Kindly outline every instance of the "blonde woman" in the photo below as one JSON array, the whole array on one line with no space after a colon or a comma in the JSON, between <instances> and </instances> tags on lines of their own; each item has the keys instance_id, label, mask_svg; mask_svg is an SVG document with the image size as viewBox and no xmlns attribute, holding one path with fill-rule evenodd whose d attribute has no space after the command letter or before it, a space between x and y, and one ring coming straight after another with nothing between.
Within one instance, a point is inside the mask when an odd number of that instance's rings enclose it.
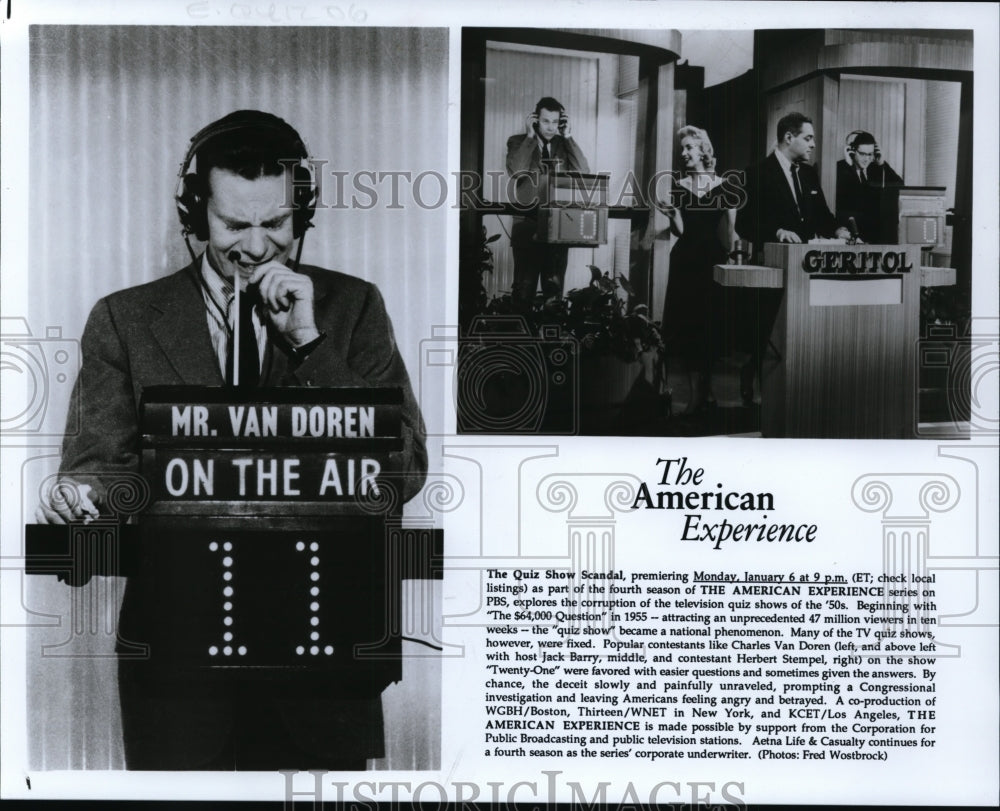
<instances>
[{"instance_id":1,"label":"blonde woman","mask_svg":"<svg viewBox=\"0 0 1000 811\"><path fill-rule=\"evenodd\" d=\"M664 328L670 347L684 362L689 377L693 377L692 394L686 413L704 413L716 405L711 384L711 368L718 353L720 325L720 290L713 280L713 265L727 262L734 236L735 209L726 207L721 188L722 180L715 173L716 160L709 136L703 129L685 125L677 133L681 162L686 174L676 183L674 199L679 205L666 208L670 231L677 238L670 255L670 268L665 303Z\"/></svg>"}]
</instances>

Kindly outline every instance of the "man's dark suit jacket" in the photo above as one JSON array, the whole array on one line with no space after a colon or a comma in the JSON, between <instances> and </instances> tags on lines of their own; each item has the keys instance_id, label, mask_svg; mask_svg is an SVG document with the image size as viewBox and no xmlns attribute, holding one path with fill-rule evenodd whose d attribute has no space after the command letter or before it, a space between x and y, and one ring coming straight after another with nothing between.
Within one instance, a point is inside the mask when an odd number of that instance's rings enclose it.
<instances>
[{"instance_id":1,"label":"man's dark suit jacket","mask_svg":"<svg viewBox=\"0 0 1000 811\"><path fill-rule=\"evenodd\" d=\"M537 203L537 183L542 171L541 152L536 136L523 133L508 137L507 143L506 164L508 175L516 178L514 202L526 206ZM586 158L573 138L565 138L556 134L549 143L550 160L559 162L558 171L572 171L589 173L589 165Z\"/></svg>"},{"instance_id":2,"label":"man's dark suit jacket","mask_svg":"<svg viewBox=\"0 0 1000 811\"><path fill-rule=\"evenodd\" d=\"M82 427L64 439L60 473L91 485L104 503L107 484L118 474L139 471L139 401L145 387L159 385L221 386L223 380L210 337L199 277L200 260L173 275L112 294L94 305L82 338L83 362L75 387L68 424ZM348 275L305 266L299 268L313 280L316 324L327 336L296 370L291 368L285 355L270 342L264 360L261 386L296 386L401 387L404 393L402 466L406 475L403 497L409 499L421 488L427 469L424 425L380 294L374 285ZM119 670L127 757L131 762L130 743L156 764L138 768L191 769L218 754L234 721L224 696L199 688L184 697L159 698L135 680L143 673L142 664L121 660ZM276 710L290 735L310 749L326 750L330 730L348 725L352 731L333 743L336 757L380 757L382 727L379 695L359 701L314 695L310 697L285 696L276 701ZM150 583L141 577L129 578L119 623L119 654L126 651L125 641L144 642L142 623L148 609Z\"/></svg>"},{"instance_id":3,"label":"man's dark suit jacket","mask_svg":"<svg viewBox=\"0 0 1000 811\"><path fill-rule=\"evenodd\" d=\"M884 187L901 186L905 181L886 163L878 164L873 161L867 169L868 184L862 184L855 167L843 159L837 162L836 211L838 220L843 223L847 223L849 217L854 217L862 240L870 243L879 240L879 189Z\"/></svg>"},{"instance_id":4,"label":"man's dark suit jacket","mask_svg":"<svg viewBox=\"0 0 1000 811\"><path fill-rule=\"evenodd\" d=\"M199 278L200 260L168 277L118 292L100 300L90 314L82 340L83 362L74 390L68 424L82 426L78 432L64 437L61 472L93 487L103 501L106 476L138 470L139 430L137 419L139 402L144 388L155 385L220 386L224 383L211 342ZM313 386L402 387L404 395L403 424L404 464L408 485L404 498L409 499L420 489L427 466L424 425L380 294L375 286L353 276L302 265L298 270L313 279L316 326L326 337L296 370L290 369L286 356L269 341L260 386Z\"/></svg>"},{"instance_id":5,"label":"man's dark suit jacket","mask_svg":"<svg viewBox=\"0 0 1000 811\"><path fill-rule=\"evenodd\" d=\"M746 203L737 213L736 230L740 237L753 241L755 252L759 252L765 242L778 242L777 233L779 229L795 232L803 242L816 237L834 237L838 225L827 204L815 169L807 164L800 164L799 177L804 199L801 214L796 206L792 190L776 156L772 153L761 163L747 170Z\"/></svg>"}]
</instances>

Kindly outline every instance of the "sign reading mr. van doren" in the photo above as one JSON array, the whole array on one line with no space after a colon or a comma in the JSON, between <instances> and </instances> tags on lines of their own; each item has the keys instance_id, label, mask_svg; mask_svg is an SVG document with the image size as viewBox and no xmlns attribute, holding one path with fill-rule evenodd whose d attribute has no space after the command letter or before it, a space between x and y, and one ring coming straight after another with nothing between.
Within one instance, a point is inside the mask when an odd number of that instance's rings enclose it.
<instances>
[{"instance_id":1,"label":"sign reading mr. van doren","mask_svg":"<svg viewBox=\"0 0 1000 811\"><path fill-rule=\"evenodd\" d=\"M848 251L830 250L810 250L805 253L802 262L802 269L807 273L836 274L891 274L910 273L913 269L912 263L907 263L906 251L862 250L853 249Z\"/></svg>"},{"instance_id":2,"label":"sign reading mr. van doren","mask_svg":"<svg viewBox=\"0 0 1000 811\"><path fill-rule=\"evenodd\" d=\"M402 392L398 389L349 389L287 388L241 390L228 388L180 387L154 387L144 391L141 408L141 428L143 435L143 472L149 481L154 502L347 502L379 497L380 480L390 471L390 454L402 450L401 427Z\"/></svg>"}]
</instances>

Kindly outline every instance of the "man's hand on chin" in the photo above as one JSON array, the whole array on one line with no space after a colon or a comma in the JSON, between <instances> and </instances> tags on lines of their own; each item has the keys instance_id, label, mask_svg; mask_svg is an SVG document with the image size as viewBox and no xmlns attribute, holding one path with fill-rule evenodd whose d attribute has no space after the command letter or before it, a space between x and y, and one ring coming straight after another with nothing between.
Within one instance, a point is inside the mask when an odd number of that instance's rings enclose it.
<instances>
[{"instance_id":1,"label":"man's hand on chin","mask_svg":"<svg viewBox=\"0 0 1000 811\"><path fill-rule=\"evenodd\" d=\"M294 271L275 261L256 268L250 278L248 283L259 285L261 301L267 310L267 318L273 326L292 347L305 345L320 336L315 324L313 283L309 276Z\"/></svg>"}]
</instances>

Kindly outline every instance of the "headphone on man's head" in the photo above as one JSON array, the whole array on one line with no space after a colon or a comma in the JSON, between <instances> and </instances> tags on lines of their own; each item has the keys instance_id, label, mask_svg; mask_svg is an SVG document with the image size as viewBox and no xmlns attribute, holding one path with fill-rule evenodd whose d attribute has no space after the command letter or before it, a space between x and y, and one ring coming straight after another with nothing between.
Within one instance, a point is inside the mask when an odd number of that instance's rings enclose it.
<instances>
[{"instance_id":1,"label":"headphone on man's head","mask_svg":"<svg viewBox=\"0 0 1000 811\"><path fill-rule=\"evenodd\" d=\"M881 155L879 145L872 135L866 131L862 130L855 130L848 134L845 140L845 150L852 159L856 151L857 141L862 135L871 137L874 145L874 158L876 163L880 161Z\"/></svg>"},{"instance_id":2,"label":"headphone on man's head","mask_svg":"<svg viewBox=\"0 0 1000 811\"><path fill-rule=\"evenodd\" d=\"M240 131L269 132L288 142L297 154L287 156L288 160L299 159L293 167L293 235L299 239L311 225L320 194L318 178L304 142L294 128L282 119L272 114L254 110L238 110L202 128L192 138L179 172L175 201L184 237L193 234L198 240L207 241L209 234L206 206L208 196L196 168L197 154L215 139Z\"/></svg>"}]
</instances>

